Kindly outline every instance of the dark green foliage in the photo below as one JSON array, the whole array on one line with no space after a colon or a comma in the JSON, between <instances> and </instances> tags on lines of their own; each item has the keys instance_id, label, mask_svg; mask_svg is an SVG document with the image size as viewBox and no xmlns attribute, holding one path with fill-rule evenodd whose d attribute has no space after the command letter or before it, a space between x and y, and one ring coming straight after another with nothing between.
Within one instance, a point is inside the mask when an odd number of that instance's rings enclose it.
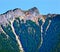
<instances>
[{"instance_id":1,"label":"dark green foliage","mask_svg":"<svg viewBox=\"0 0 60 52\"><path fill-rule=\"evenodd\" d=\"M41 30L39 26L34 22L30 20L27 20L25 24L24 22L22 23L20 22L23 22L18 20L19 19L16 19L13 24L16 34L19 36L20 40L25 51L26 52L34 52L38 51L38 47L40 46L41 42L41 31L39 30ZM19 23L16 21L16 20L20 21L19 22Z\"/></svg>"},{"instance_id":2,"label":"dark green foliage","mask_svg":"<svg viewBox=\"0 0 60 52\"><path fill-rule=\"evenodd\" d=\"M6 34L2 33L0 33L0 52L19 52L18 44L12 39L9 37L7 38Z\"/></svg>"},{"instance_id":3,"label":"dark green foliage","mask_svg":"<svg viewBox=\"0 0 60 52\"><path fill-rule=\"evenodd\" d=\"M6 26L6 27L2 25L1 26L1 27L7 35L8 35L13 39L15 40L15 38L14 34L10 25Z\"/></svg>"}]
</instances>

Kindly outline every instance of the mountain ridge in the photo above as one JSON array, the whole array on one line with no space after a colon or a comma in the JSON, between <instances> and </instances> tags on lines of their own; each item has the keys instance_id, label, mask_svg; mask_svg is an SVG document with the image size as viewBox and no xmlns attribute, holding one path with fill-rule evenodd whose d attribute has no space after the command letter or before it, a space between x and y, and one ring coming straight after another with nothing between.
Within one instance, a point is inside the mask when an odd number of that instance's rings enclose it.
<instances>
[{"instance_id":1,"label":"mountain ridge","mask_svg":"<svg viewBox=\"0 0 60 52\"><path fill-rule=\"evenodd\" d=\"M39 13L39 10L36 7L33 7L33 8L29 9L27 11L24 11L19 8L16 8L17 9L9 10L6 12L2 14L0 14L0 24L3 23L5 24L5 22L7 23L7 21L13 20L13 18L20 17L21 19L24 19L26 21L26 20L30 20L33 19L37 23L36 20L37 18L41 18L44 21L46 19L46 17L53 17L60 14L47 14L47 15L42 15ZM38 17L36 18L36 17ZM34 17L35 17L35 18ZM36 18L36 19L35 18ZM35 20L34 19L35 19ZM5 21L4 21L5 20Z\"/></svg>"},{"instance_id":2,"label":"mountain ridge","mask_svg":"<svg viewBox=\"0 0 60 52\"><path fill-rule=\"evenodd\" d=\"M14 9L15 10L10 10L5 13L0 15L0 43L1 41L0 45L1 47L0 48L0 52L53 52L54 51L55 52L57 49L57 52L60 52L60 47L58 47L60 44L59 40L60 40L59 36L60 38L60 14L50 14L44 15L40 14L38 9L35 7L32 8L26 11L22 10L18 8Z\"/></svg>"}]
</instances>

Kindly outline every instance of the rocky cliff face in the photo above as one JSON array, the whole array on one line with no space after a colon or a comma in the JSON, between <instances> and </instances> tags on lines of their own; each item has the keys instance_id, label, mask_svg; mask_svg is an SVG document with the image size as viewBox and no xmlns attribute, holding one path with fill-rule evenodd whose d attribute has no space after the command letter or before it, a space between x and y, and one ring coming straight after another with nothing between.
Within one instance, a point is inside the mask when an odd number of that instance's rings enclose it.
<instances>
[{"instance_id":1,"label":"rocky cliff face","mask_svg":"<svg viewBox=\"0 0 60 52\"><path fill-rule=\"evenodd\" d=\"M53 14L41 15L36 7L33 8L26 11L20 10L22 9L17 8L13 10L10 10L5 13L0 15L0 52L60 52L60 15L58 14Z\"/></svg>"}]
</instances>

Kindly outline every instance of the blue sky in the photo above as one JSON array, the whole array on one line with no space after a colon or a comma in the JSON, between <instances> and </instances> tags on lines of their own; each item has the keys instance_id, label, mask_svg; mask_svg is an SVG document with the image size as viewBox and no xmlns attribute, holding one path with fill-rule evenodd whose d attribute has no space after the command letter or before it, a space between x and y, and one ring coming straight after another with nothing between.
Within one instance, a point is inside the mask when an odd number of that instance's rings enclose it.
<instances>
[{"instance_id":1,"label":"blue sky","mask_svg":"<svg viewBox=\"0 0 60 52\"><path fill-rule=\"evenodd\" d=\"M43 14L53 13L60 14L60 0L0 0L0 14L1 14L9 10L17 8L21 8L23 10L27 10L33 7L37 7L40 13Z\"/></svg>"}]
</instances>

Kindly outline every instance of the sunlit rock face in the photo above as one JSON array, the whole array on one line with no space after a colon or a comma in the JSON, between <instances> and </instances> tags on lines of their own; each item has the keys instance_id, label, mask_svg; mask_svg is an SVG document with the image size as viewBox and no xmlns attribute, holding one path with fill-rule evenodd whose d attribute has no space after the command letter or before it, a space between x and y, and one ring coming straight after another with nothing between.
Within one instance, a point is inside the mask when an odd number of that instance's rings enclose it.
<instances>
[{"instance_id":1,"label":"sunlit rock face","mask_svg":"<svg viewBox=\"0 0 60 52\"><path fill-rule=\"evenodd\" d=\"M33 8L32 8L26 11L20 10L22 9L17 8L13 10L10 10L5 13L0 15L0 52L60 52L60 15L59 14L55 14L41 15L36 7L35 7Z\"/></svg>"}]
</instances>

